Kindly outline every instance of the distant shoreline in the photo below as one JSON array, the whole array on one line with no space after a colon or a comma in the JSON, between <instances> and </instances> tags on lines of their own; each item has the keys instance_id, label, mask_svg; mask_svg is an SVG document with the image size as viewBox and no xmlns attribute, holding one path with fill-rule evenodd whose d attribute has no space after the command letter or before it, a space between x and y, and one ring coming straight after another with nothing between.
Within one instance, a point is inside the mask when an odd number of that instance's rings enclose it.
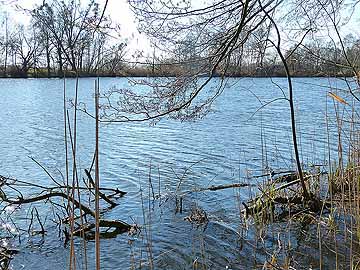
<instances>
[{"instance_id":1,"label":"distant shoreline","mask_svg":"<svg viewBox=\"0 0 360 270\"><path fill-rule=\"evenodd\" d=\"M66 74L63 76L54 75L48 76L0 76L0 79L52 79L75 78L120 78L162 78L160 77L174 78L182 75L168 74L118 74L114 75L110 74L82 74L76 75L70 74ZM336 74L294 74L290 76L293 78L350 78L354 76L351 74L340 74L342 75ZM218 78L222 77L227 78L286 78L286 74L279 74L259 75L255 74L251 75L247 74L245 75L237 74L235 75L227 75L223 76L219 75L213 75L214 78ZM209 77L206 75L199 75L199 77Z\"/></svg>"}]
</instances>

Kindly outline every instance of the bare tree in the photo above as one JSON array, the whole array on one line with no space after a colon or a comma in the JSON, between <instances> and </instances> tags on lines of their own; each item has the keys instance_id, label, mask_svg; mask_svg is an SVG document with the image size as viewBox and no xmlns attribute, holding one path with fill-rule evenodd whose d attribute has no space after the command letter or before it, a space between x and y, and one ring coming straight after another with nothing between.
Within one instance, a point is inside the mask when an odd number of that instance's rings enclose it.
<instances>
[{"instance_id":1,"label":"bare tree","mask_svg":"<svg viewBox=\"0 0 360 270\"><path fill-rule=\"evenodd\" d=\"M122 43L115 45L112 46L104 52L103 57L103 63L101 67L99 67L101 71L102 70L112 75L117 75L123 69L124 65L124 60L126 52L126 43Z\"/></svg>"},{"instance_id":2,"label":"bare tree","mask_svg":"<svg viewBox=\"0 0 360 270\"><path fill-rule=\"evenodd\" d=\"M99 19L99 11L98 4L93 0L89 3L87 7L83 8L80 1L70 0L72 1L61 1L53 0L50 4L44 1L42 5L35 8L31 13L32 16L35 23L48 32L52 43L56 49L59 66L59 70L62 71L64 62L65 62L70 66L72 71L76 72L80 71L83 67L85 52L89 47L94 39L94 33L104 31L103 28L96 29L96 25ZM106 24L106 20L103 20L103 24Z\"/></svg>"},{"instance_id":3,"label":"bare tree","mask_svg":"<svg viewBox=\"0 0 360 270\"><path fill-rule=\"evenodd\" d=\"M39 49L39 43L35 32L28 36L24 26L19 26L12 38L12 42L11 49L14 55L15 61L13 65L17 70L17 76L26 76L30 68L34 68L39 55L41 52L37 49Z\"/></svg>"},{"instance_id":4,"label":"bare tree","mask_svg":"<svg viewBox=\"0 0 360 270\"><path fill-rule=\"evenodd\" d=\"M4 49L5 53L4 62L4 74L8 73L7 72L7 68L8 54L8 46L9 48L8 39L8 16L9 15L5 14L5 32L3 44Z\"/></svg>"}]
</instances>

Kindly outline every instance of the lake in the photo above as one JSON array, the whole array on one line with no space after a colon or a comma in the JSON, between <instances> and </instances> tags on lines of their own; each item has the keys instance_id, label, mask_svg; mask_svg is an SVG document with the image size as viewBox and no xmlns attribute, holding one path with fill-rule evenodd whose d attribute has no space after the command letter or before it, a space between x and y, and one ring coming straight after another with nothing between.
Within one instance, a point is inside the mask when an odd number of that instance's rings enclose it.
<instances>
[{"instance_id":1,"label":"lake","mask_svg":"<svg viewBox=\"0 0 360 270\"><path fill-rule=\"evenodd\" d=\"M279 84L286 91L286 79L250 78L232 78L227 81L223 94L216 100L210 113L205 117L194 122L179 122L174 120L164 119L154 125L147 123L124 123L100 124L100 179L102 187L116 187L129 193L119 200L120 206L105 214L106 218L123 220L129 223L136 223L145 228L138 236L121 235L112 239L103 239L101 243L102 269L140 269L149 268L146 262L150 253L156 269L206 269L239 269L251 269L262 266L269 257L269 250L277 250L280 237L292 243L291 256L308 267L318 263L317 243L307 231L295 230L291 236L280 234L285 224L271 224L262 241L256 240L262 232L254 229L243 231L243 221L239 216L239 204L255 194L256 187L241 189L229 189L213 192L188 192L183 201L183 213L176 213L174 195L179 179L183 176L180 192L186 192L198 188L241 182L255 184L260 180L254 176L263 174L265 166L278 171L294 169L288 102L283 100L272 103L257 111L265 103L282 96ZM0 79L0 161L1 175L44 185L52 184L48 176L30 157L34 158L44 166L60 181L65 162L63 120L63 79ZM305 166L313 164L326 166L330 149L331 159L336 159L336 123L334 119L334 101L328 97L328 91L347 97L340 89L346 89L346 85L342 80L331 78L294 78L295 103L301 159ZM58 236L56 226L51 222L52 216L48 213L44 221L49 230L45 238L23 236L21 243L12 242L20 251L12 261L13 269L66 269L70 250ZM90 166L94 151L94 120L80 111L78 117L78 168L81 173ZM93 107L94 78L80 78L79 83L79 101ZM202 208L207 214L209 222L205 228L195 226L184 219L195 205ZM132 87L126 78L100 78L100 92L108 91L111 87L122 88ZM74 98L75 79L66 79L67 98ZM24 220L28 206L24 206L15 213L16 222L27 224ZM325 263L332 269L335 258L325 250L323 254ZM94 242L88 242L89 263L93 269ZM153 201L149 188L149 173L152 177L154 192L161 197ZM210 83L210 87L218 84L220 79L214 78ZM38 207L46 214L48 205ZM78 268L83 269L80 259ZM326 118L329 113L327 131Z\"/></svg>"}]
</instances>

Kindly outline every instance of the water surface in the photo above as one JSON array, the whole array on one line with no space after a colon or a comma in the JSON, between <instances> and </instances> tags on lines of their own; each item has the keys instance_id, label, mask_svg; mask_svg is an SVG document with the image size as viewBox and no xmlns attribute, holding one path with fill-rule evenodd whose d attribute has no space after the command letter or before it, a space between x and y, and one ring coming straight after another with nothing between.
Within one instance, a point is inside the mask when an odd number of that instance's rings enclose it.
<instances>
[{"instance_id":1,"label":"water surface","mask_svg":"<svg viewBox=\"0 0 360 270\"><path fill-rule=\"evenodd\" d=\"M274 78L275 83L266 78L232 78L214 104L213 109L206 117L195 122L181 122L165 119L154 125L144 123L102 124L100 134L101 186L117 187L129 193L120 202L120 206L106 214L106 218L121 219L130 223L151 224L151 253L156 269L202 269L202 265L207 265L208 269L247 269L261 267L269 255L262 245L256 242L257 230L250 230L245 233L240 230L242 222L239 216L239 202L243 201L256 192L256 188L240 191L231 189L215 192L189 193L184 199L184 213L175 213L175 203L172 197L181 175L191 166L181 185L181 192L192 190L197 187L244 182L256 183L258 179L252 177L263 173L262 169L267 166L276 170L294 168L291 140L289 108L286 101L276 101L258 111L261 106L272 100L284 96L278 85L286 92L286 79ZM33 157L47 168L59 180L64 172L64 163L63 79L0 79L0 166L2 175L46 185L51 183L45 172L28 157ZM294 85L298 134L303 164L326 164L329 148L327 139L326 112L330 115L328 122L331 143L330 149L336 149L334 133L336 129L333 113L333 101L327 96L329 92L346 86L341 80L322 78L295 78ZM68 249L58 237L49 213L46 223L51 229L45 239L28 237L19 244L20 252L13 261L13 269L63 269L67 267ZM148 261L147 243L149 239L144 232L135 238L124 235L102 241L102 269L124 269L139 268L139 263ZM90 166L94 147L94 120L83 113L78 113L78 163L79 171ZM303 235L294 233L290 238L296 245L293 249L296 258L306 258L307 265L317 264L317 245ZM210 221L206 228L197 228L183 219L195 204L207 211ZM91 108L93 103L94 78L81 78L79 82L79 100ZM101 91L106 91L112 87L122 88L131 87L126 78L100 78ZM155 194L160 193L162 201L149 199L149 182L150 166ZM75 79L66 79L66 89L68 100L74 96ZM265 246L271 250L277 248L277 238L268 237ZM88 245L89 264L93 266L93 242ZM274 236L282 230L283 224L274 224L271 229ZM328 256L325 261L332 266L335 259ZM209 87L219 84L219 79L212 79ZM144 222L143 209L147 214ZM24 207L18 214L20 219Z\"/></svg>"}]
</instances>

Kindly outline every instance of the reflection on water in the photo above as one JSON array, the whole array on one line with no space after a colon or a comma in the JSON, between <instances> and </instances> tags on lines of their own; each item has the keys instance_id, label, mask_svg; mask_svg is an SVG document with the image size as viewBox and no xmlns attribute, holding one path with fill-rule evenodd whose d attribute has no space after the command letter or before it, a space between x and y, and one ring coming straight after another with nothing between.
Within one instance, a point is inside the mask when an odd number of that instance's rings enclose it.
<instances>
[{"instance_id":1,"label":"reflection on water","mask_svg":"<svg viewBox=\"0 0 360 270\"><path fill-rule=\"evenodd\" d=\"M155 269L206 269L240 269L261 268L272 253L277 252L279 257L306 258L305 265L318 265L316 241L302 237L303 229L295 228L291 235L280 234L283 224L270 225L266 232L254 230L245 230L243 221L239 216L239 204L257 191L254 187L238 191L231 189L214 192L190 193L194 188L233 183L241 181L256 183L257 179L250 177L261 174L265 166L276 169L294 168L292 152L288 103L282 100L265 107L254 115L260 106L273 99L282 96L282 92L268 78L247 79L231 79L223 94L215 103L212 112L206 117L196 122L184 123L168 120L162 120L154 126L144 123L108 124L101 126L100 141L101 185L116 187L129 193L120 200L120 206L106 214L106 218L119 218L128 222L143 225L146 231L135 237L124 235L101 241L103 269L126 269L137 268L148 269L152 261ZM47 167L54 176L62 178L57 169L64 170L63 110L62 91L64 81L57 79L0 79L0 138L0 174L41 184L49 184L48 176L28 157L33 157ZM339 88L344 86L342 81L334 79L308 78L296 78L294 84L301 156L304 164L324 164L328 154L325 111L327 102L331 112L331 102L327 100L328 87ZM50 230L44 239L30 238L20 242L21 251L13 261L14 269L65 269L67 264L68 252L49 216L46 222ZM78 123L78 163L80 170L89 166L93 157L94 141L94 121L80 112ZM194 203L205 210L210 219L206 227L197 227L184 220ZM79 101L92 105L94 79L84 78L79 80ZM112 87L129 87L126 78L101 78L101 90L105 91ZM184 198L182 213L175 213L176 206L173 195L182 176L180 192L187 192ZM150 165L152 169L153 190L161 199L152 200L148 182ZM72 98L74 93L75 79L67 79L67 97ZM93 243L89 242L89 262L93 263ZM286 88L286 79L277 78L276 83ZM335 123L329 119L330 135L335 129ZM326 260L328 265L334 265L334 259L330 255ZM291 244L288 255L283 248ZM215 79L210 83L217 84L219 79ZM18 220L22 220L21 214L17 214Z\"/></svg>"}]
</instances>

